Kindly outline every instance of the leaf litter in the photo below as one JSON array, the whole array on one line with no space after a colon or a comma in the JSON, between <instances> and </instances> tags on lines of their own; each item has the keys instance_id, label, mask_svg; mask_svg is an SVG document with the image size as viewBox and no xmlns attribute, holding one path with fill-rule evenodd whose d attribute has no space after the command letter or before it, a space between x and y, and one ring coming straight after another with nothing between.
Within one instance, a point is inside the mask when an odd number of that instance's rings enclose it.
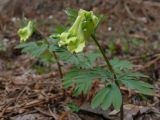
<instances>
[{"instance_id":1,"label":"leaf litter","mask_svg":"<svg viewBox=\"0 0 160 120\"><path fill-rule=\"evenodd\" d=\"M36 64L37 60L28 55L23 55L18 51L13 48L17 43L16 28L18 28L18 18L13 19L17 12L12 13L12 15L7 14L12 17L11 23L5 15L1 21L2 23L4 20L6 25L1 26L2 28L0 36L0 46L2 46L0 50L0 119L5 120L5 119L18 120L49 120L53 119L58 120L92 120L109 119L118 120L119 111L113 111L112 108L108 111L104 111L97 109L97 111L93 110L87 105L87 101L81 101L77 98L71 96L67 96L62 89L60 78L55 67L47 73L39 74L32 68L32 64ZM109 48L113 50L112 54L116 54L118 57L125 58L131 58L138 66L143 66L137 69L135 65L135 70L140 70L149 73L155 86L156 96L154 97L144 98L125 88L123 88L123 93L125 101L124 110L126 120L160 120L160 102L158 96L160 92L160 65L159 58L154 55L154 53L158 56L160 52L158 44L160 34L157 30L160 23L154 20L159 19L156 10L160 9L158 5L160 4L158 1L152 2L142 0L143 6L142 8L137 1L128 2L128 0L125 1L125 8L120 12L121 4L117 4L117 0L111 2L99 0L101 1L96 0L91 3L83 1L85 0L67 2L69 4L64 4L65 2L53 2L49 0L46 2L42 1L38 3L34 1L34 5L24 10L25 14L28 14L30 17L42 20L49 14L54 14L55 18L50 16L46 26L54 25L66 19L63 11L59 11L59 9L63 9L67 7L67 5L71 7L82 7L87 9L91 8L96 11L106 14L105 10L111 13L109 24L111 33L109 32L106 23L102 23L102 30L98 30L102 39L106 38L111 39L115 35L113 29L119 29L122 33L125 32L120 26L122 21L126 21L124 25L128 26L135 21L139 23L129 29L129 34L128 34L119 40L115 40L115 49ZM128 48L123 47L123 38L127 39L131 37L145 41L138 49L137 53L137 47L131 46ZM70 113L66 104L69 98L79 104L82 102L84 105L80 109L80 113ZM52 11L49 9L54 3L58 6ZM145 18L141 17L134 17L142 15L140 13L145 11ZM105 49L110 42L102 42ZM39 12L32 13L28 11L35 9ZM122 55L122 52L129 52L128 56ZM116 19L116 17L121 18L115 24L113 24ZM133 12L131 4L137 7ZM59 16L63 16L60 21L56 21ZM148 25L147 25L143 22L148 22ZM89 50L94 47L85 49ZM127 12L123 14L123 10ZM42 13L41 16L37 13ZM44 29L43 31L49 31ZM142 54L146 54L143 57ZM148 7L150 10L147 11ZM145 65L145 61L147 61Z\"/></svg>"}]
</instances>

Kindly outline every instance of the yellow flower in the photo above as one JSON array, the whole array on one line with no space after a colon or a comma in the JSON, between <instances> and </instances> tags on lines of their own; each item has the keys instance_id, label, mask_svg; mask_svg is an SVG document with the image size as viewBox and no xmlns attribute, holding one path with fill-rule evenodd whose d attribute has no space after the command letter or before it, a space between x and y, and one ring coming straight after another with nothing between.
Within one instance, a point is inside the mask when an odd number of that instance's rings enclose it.
<instances>
[{"instance_id":1,"label":"yellow flower","mask_svg":"<svg viewBox=\"0 0 160 120\"><path fill-rule=\"evenodd\" d=\"M21 43L22 42L25 42L32 34L34 31L34 23L31 21L29 21L27 25L23 28L19 29L18 32L17 32L20 38Z\"/></svg>"},{"instance_id":2,"label":"yellow flower","mask_svg":"<svg viewBox=\"0 0 160 120\"><path fill-rule=\"evenodd\" d=\"M94 15L92 11L87 11L80 9L80 12L79 10L78 15L74 23L69 30L64 32L60 34L60 40L58 44L60 45L58 46L67 46L67 48L71 53L75 52L76 53L81 52L85 46L85 42L89 39L92 33L94 32L99 20L98 21L98 17Z\"/></svg>"}]
</instances>

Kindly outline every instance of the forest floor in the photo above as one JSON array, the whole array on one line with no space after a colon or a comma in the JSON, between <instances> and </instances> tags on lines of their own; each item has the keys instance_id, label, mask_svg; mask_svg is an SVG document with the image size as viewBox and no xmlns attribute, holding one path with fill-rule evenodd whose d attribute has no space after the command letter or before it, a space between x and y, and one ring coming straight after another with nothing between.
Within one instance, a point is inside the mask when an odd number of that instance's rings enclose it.
<instances>
[{"instance_id":1,"label":"forest floor","mask_svg":"<svg viewBox=\"0 0 160 120\"><path fill-rule=\"evenodd\" d=\"M0 120L76 120L119 120L119 112L111 109L107 111L103 111L99 109L94 110L90 108L87 101L80 97L76 98L64 95L64 90L62 89L61 80L57 70L56 63L49 66L42 66L36 59L29 55L22 54L20 50L15 49L15 46L19 44L19 39L17 35L17 31L21 26L23 15L29 19L33 19L37 20L39 29L46 35L52 34L57 25L66 24L67 17L64 11L67 8L73 8L77 9L81 8L94 11L94 12L105 15L105 19L99 27L97 34L102 46L110 58L115 56L121 59L129 60L135 64L135 69L144 73L150 77L149 82L155 86L155 96L141 96L127 89L123 89L123 94L125 98L124 109L124 116L125 120L160 120L160 4L159 0L105 0L107 1L101 0L58 0L60 1L52 0L38 0L40 1L33 0L32 3L28 0L22 2L21 0L15 0L5 5L5 9L0 12ZM73 113L68 110L67 101L73 100L79 103L83 103L78 113ZM96 49L92 46L89 46L87 50Z\"/></svg>"}]
</instances>

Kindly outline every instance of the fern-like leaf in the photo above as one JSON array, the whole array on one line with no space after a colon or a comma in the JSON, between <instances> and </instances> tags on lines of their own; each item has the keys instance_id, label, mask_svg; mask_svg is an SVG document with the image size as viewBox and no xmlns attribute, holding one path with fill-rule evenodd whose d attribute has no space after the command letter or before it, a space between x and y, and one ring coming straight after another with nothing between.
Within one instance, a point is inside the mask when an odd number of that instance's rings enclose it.
<instances>
[{"instance_id":1,"label":"fern-like leaf","mask_svg":"<svg viewBox=\"0 0 160 120\"><path fill-rule=\"evenodd\" d=\"M63 80L63 84L64 88L69 88L67 87L75 86L75 91L74 89L75 95L78 95L82 93L86 94L90 89L92 85L92 81L95 80L102 80L104 82L106 79L107 81L111 79L112 75L111 73L102 68L100 68L96 67L98 68L88 69L81 69L75 68L70 71L64 76Z\"/></svg>"},{"instance_id":2,"label":"fern-like leaf","mask_svg":"<svg viewBox=\"0 0 160 120\"><path fill-rule=\"evenodd\" d=\"M133 66L133 64L126 60L120 60L117 58L113 58L115 59L110 60L111 65L112 65L114 70L117 71L126 69L124 70L128 69L131 69Z\"/></svg>"},{"instance_id":3,"label":"fern-like leaf","mask_svg":"<svg viewBox=\"0 0 160 120\"><path fill-rule=\"evenodd\" d=\"M104 110L107 110L112 104L113 106L116 110L120 110L120 108L122 104L122 96L120 90L116 84L114 83L111 84L105 87L98 91L98 92L92 100L91 104L92 108L100 107Z\"/></svg>"}]
</instances>

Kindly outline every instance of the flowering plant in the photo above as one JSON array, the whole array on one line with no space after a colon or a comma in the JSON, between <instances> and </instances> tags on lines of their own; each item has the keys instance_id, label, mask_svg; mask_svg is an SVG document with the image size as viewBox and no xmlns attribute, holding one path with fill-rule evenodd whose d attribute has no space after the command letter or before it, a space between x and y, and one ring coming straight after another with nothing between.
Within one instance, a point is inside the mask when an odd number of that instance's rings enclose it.
<instances>
[{"instance_id":1,"label":"flowering plant","mask_svg":"<svg viewBox=\"0 0 160 120\"><path fill-rule=\"evenodd\" d=\"M48 37L43 37L42 41L34 42L27 43L18 45L18 48L23 48L22 52L23 51L30 53L35 56L42 58L47 58L47 61L54 57L57 63L61 77L63 77L63 86L65 89L73 87L73 95L77 96L81 94L87 94L91 89L95 80L99 80L99 83L104 83L103 88L102 86L97 89L98 91L93 98L91 102L92 108L100 107L104 110L108 109L112 105L116 110L121 111L121 120L123 120L123 98L121 92L120 86L122 85L146 95L153 95L153 86L148 83L141 81L137 81L143 78L144 79L148 79L148 76L142 74L138 72L132 71L133 64L126 60L120 60L115 58L111 60L109 60L101 46L98 41L96 37L95 31L100 20L96 15L94 15L92 11L88 11L80 9L76 17L74 15L75 21L71 27L67 30L60 30L60 33L54 34ZM85 46L86 42L89 38L92 38L98 48L106 63L106 68L98 66L99 65L94 65L96 59L100 55L90 54L83 54L78 52L82 52ZM34 31L36 31L33 22L29 21L26 27L19 29L18 33L21 41L25 41L31 36ZM62 69L61 70L62 65L60 65L59 60L66 62L73 65L72 69L63 76ZM74 13L73 11L69 11L70 14ZM67 46L66 47L61 46Z\"/></svg>"}]
</instances>

